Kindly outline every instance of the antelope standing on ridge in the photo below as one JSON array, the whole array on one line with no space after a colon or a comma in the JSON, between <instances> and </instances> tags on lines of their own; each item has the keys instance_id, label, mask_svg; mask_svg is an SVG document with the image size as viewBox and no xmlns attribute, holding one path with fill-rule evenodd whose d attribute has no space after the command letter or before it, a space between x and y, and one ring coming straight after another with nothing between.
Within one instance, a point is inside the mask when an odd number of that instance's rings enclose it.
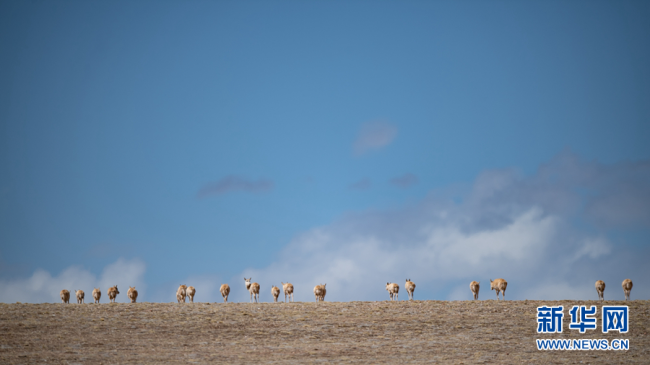
<instances>
[{"instance_id":1,"label":"antelope standing on ridge","mask_svg":"<svg viewBox=\"0 0 650 365\"><path fill-rule=\"evenodd\" d=\"M470 290L471 290L473 294L474 300L478 300L478 298L480 287L480 282L472 281L470 284ZM505 288L504 291L505 293Z\"/></svg>"},{"instance_id":2,"label":"antelope standing on ridge","mask_svg":"<svg viewBox=\"0 0 650 365\"><path fill-rule=\"evenodd\" d=\"M94 288L93 292L92 293L93 299L94 297L94 303L98 305L101 297L101 292L99 288Z\"/></svg>"},{"instance_id":3,"label":"antelope standing on ridge","mask_svg":"<svg viewBox=\"0 0 650 365\"><path fill-rule=\"evenodd\" d=\"M629 279L625 279L622 283L622 287L624 291L625 296L625 300L628 301L630 297L630 293L633 286L633 284L631 280Z\"/></svg>"},{"instance_id":4,"label":"antelope standing on ridge","mask_svg":"<svg viewBox=\"0 0 650 365\"><path fill-rule=\"evenodd\" d=\"M190 303L193 303L193 299L195 295L196 290L195 289L193 286L188 286L186 290L186 295L189 297Z\"/></svg>"},{"instance_id":5,"label":"antelope standing on ridge","mask_svg":"<svg viewBox=\"0 0 650 365\"><path fill-rule=\"evenodd\" d=\"M60 291L60 297L62 301L62 303L69 304L70 294L70 293L68 290L64 289Z\"/></svg>"},{"instance_id":6,"label":"antelope standing on ridge","mask_svg":"<svg viewBox=\"0 0 650 365\"><path fill-rule=\"evenodd\" d=\"M220 292L224 299L224 303L226 303L227 302L230 290L230 288L228 284L222 284L220 288Z\"/></svg>"},{"instance_id":7,"label":"antelope standing on ridge","mask_svg":"<svg viewBox=\"0 0 650 365\"><path fill-rule=\"evenodd\" d=\"M409 279L406 279L405 288L406 291L409 298L409 300L413 300L413 296L416 285Z\"/></svg>"},{"instance_id":8,"label":"antelope standing on ridge","mask_svg":"<svg viewBox=\"0 0 650 365\"><path fill-rule=\"evenodd\" d=\"M277 303L278 298L280 294L280 289L276 286L272 285L272 294L275 302Z\"/></svg>"},{"instance_id":9,"label":"antelope standing on ridge","mask_svg":"<svg viewBox=\"0 0 650 365\"><path fill-rule=\"evenodd\" d=\"M293 302L293 296L294 286L290 283L285 283L281 282L285 296L285 303L287 302L287 298L288 296L290 297L290 301Z\"/></svg>"},{"instance_id":10,"label":"antelope standing on ridge","mask_svg":"<svg viewBox=\"0 0 650 365\"><path fill-rule=\"evenodd\" d=\"M386 286L386 290L388 291L390 298L391 302L393 299L398 300L399 285L395 283L391 283L387 282Z\"/></svg>"},{"instance_id":11,"label":"antelope standing on ridge","mask_svg":"<svg viewBox=\"0 0 650 365\"><path fill-rule=\"evenodd\" d=\"M127 292L127 296L131 301L131 303L136 303L138 292L135 287L129 287L128 291Z\"/></svg>"},{"instance_id":12,"label":"antelope standing on ridge","mask_svg":"<svg viewBox=\"0 0 650 365\"><path fill-rule=\"evenodd\" d=\"M322 285L317 285L314 287L314 291L315 299L317 302L324 301L324 298L326 294L326 284L320 284Z\"/></svg>"},{"instance_id":13,"label":"antelope standing on ridge","mask_svg":"<svg viewBox=\"0 0 650 365\"><path fill-rule=\"evenodd\" d=\"M599 300L604 301L604 294L605 286L606 286L604 281L600 280L598 280L597 282L596 280L595 287L596 289L598 294Z\"/></svg>"},{"instance_id":14,"label":"antelope standing on ridge","mask_svg":"<svg viewBox=\"0 0 650 365\"><path fill-rule=\"evenodd\" d=\"M505 299L505 293L507 286L507 282L503 279L499 278L492 281L490 278L490 283L491 289L496 291L497 300L499 300L499 293L502 292L502 297L504 301Z\"/></svg>"},{"instance_id":15,"label":"antelope standing on ridge","mask_svg":"<svg viewBox=\"0 0 650 365\"><path fill-rule=\"evenodd\" d=\"M80 304L84 303L85 294L83 290L75 290L75 294L77 301L78 304Z\"/></svg>"},{"instance_id":16,"label":"antelope standing on ridge","mask_svg":"<svg viewBox=\"0 0 650 365\"><path fill-rule=\"evenodd\" d=\"M107 292L110 302L111 303L115 303L116 296L120 293L119 292L117 286L117 285L114 286L109 288Z\"/></svg>"},{"instance_id":17,"label":"antelope standing on ridge","mask_svg":"<svg viewBox=\"0 0 650 365\"><path fill-rule=\"evenodd\" d=\"M255 282L251 283L252 277L248 279L244 278L246 287L250 294L250 302L252 303L254 297L256 303L260 302L259 301L259 296L260 286L259 284Z\"/></svg>"},{"instance_id":18,"label":"antelope standing on ridge","mask_svg":"<svg viewBox=\"0 0 650 365\"><path fill-rule=\"evenodd\" d=\"M181 302L185 303L186 299L186 292L187 286L185 285L180 285L177 291L176 296L178 303L182 303Z\"/></svg>"}]
</instances>

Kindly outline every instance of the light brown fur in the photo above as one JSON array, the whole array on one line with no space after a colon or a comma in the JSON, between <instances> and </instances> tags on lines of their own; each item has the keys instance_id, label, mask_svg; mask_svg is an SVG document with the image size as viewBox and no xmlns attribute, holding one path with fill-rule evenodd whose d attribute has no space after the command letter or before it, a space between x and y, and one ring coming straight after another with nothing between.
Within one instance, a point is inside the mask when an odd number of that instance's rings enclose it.
<instances>
[{"instance_id":1,"label":"light brown fur","mask_svg":"<svg viewBox=\"0 0 650 365\"><path fill-rule=\"evenodd\" d=\"M324 298L326 294L326 284L322 284L320 285L316 285L314 289L314 292L315 298L317 302L322 301L324 301Z\"/></svg>"},{"instance_id":2,"label":"light brown fur","mask_svg":"<svg viewBox=\"0 0 650 365\"><path fill-rule=\"evenodd\" d=\"M60 291L60 295L62 302L62 303L69 304L70 297L70 293L68 290L64 289Z\"/></svg>"},{"instance_id":3,"label":"light brown fur","mask_svg":"<svg viewBox=\"0 0 650 365\"><path fill-rule=\"evenodd\" d=\"M409 300L413 300L413 296L416 285L409 279L406 279L405 288L406 291L409 298Z\"/></svg>"},{"instance_id":4,"label":"light brown fur","mask_svg":"<svg viewBox=\"0 0 650 365\"><path fill-rule=\"evenodd\" d=\"M470 290L471 290L473 294L474 300L478 300L479 293L480 287L480 283L475 281L472 281L470 284Z\"/></svg>"},{"instance_id":5,"label":"light brown fur","mask_svg":"<svg viewBox=\"0 0 650 365\"><path fill-rule=\"evenodd\" d=\"M285 302L287 302L287 297L289 297L291 302L293 302L293 298L294 286L290 283L283 283L281 282L285 296Z\"/></svg>"},{"instance_id":6,"label":"light brown fur","mask_svg":"<svg viewBox=\"0 0 650 365\"><path fill-rule=\"evenodd\" d=\"M228 301L228 297L230 292L230 288L228 284L222 284L220 288L220 292L224 299L224 303Z\"/></svg>"},{"instance_id":7,"label":"light brown fur","mask_svg":"<svg viewBox=\"0 0 650 365\"><path fill-rule=\"evenodd\" d=\"M193 301L196 291L194 287L193 286L189 286L186 290L186 295L189 297L190 303L193 303Z\"/></svg>"},{"instance_id":8,"label":"light brown fur","mask_svg":"<svg viewBox=\"0 0 650 365\"><path fill-rule=\"evenodd\" d=\"M129 287L128 291L127 292L127 296L131 301L131 303L136 303L137 298L138 296L138 292L135 287Z\"/></svg>"},{"instance_id":9,"label":"light brown fur","mask_svg":"<svg viewBox=\"0 0 650 365\"><path fill-rule=\"evenodd\" d=\"M99 288L95 288L92 293L93 299L94 297L94 302L95 304L99 304L101 296L101 292Z\"/></svg>"},{"instance_id":10,"label":"light brown fur","mask_svg":"<svg viewBox=\"0 0 650 365\"><path fill-rule=\"evenodd\" d=\"M606 286L604 281L600 280L599 280L595 282L595 287L597 291L599 299L600 300L604 301L604 294L605 286Z\"/></svg>"},{"instance_id":11,"label":"light brown fur","mask_svg":"<svg viewBox=\"0 0 650 365\"><path fill-rule=\"evenodd\" d=\"M182 303L181 302L185 303L186 299L186 292L187 286L185 285L180 285L177 291L176 295L178 303Z\"/></svg>"},{"instance_id":12,"label":"light brown fur","mask_svg":"<svg viewBox=\"0 0 650 365\"><path fill-rule=\"evenodd\" d=\"M78 304L82 304L84 303L85 293L82 291L84 290L75 290L75 294L77 301Z\"/></svg>"},{"instance_id":13,"label":"light brown fur","mask_svg":"<svg viewBox=\"0 0 650 365\"><path fill-rule=\"evenodd\" d=\"M387 282L386 287L387 292L388 291L391 302L393 300L398 300L399 285L395 283L391 283Z\"/></svg>"},{"instance_id":14,"label":"light brown fur","mask_svg":"<svg viewBox=\"0 0 650 365\"><path fill-rule=\"evenodd\" d=\"M274 298L274 302L278 303L277 302L278 298L280 294L280 289L276 286L272 286L272 294Z\"/></svg>"},{"instance_id":15,"label":"light brown fur","mask_svg":"<svg viewBox=\"0 0 650 365\"><path fill-rule=\"evenodd\" d=\"M259 301L259 296L260 286L259 284L255 282L251 283L252 278L248 279L244 278L247 290L249 291L250 295L250 302L252 303L254 297L256 303L260 302Z\"/></svg>"},{"instance_id":16,"label":"light brown fur","mask_svg":"<svg viewBox=\"0 0 650 365\"><path fill-rule=\"evenodd\" d=\"M622 287L624 291L626 301L629 300L630 296L631 288L632 290L633 285L632 281L629 279L625 279L622 283Z\"/></svg>"},{"instance_id":17,"label":"light brown fur","mask_svg":"<svg viewBox=\"0 0 650 365\"><path fill-rule=\"evenodd\" d=\"M503 279L499 278L494 280L494 281L490 279L490 282L491 290L496 290L497 300L499 300L499 293L502 292L502 299L505 300L505 293L507 286L507 282Z\"/></svg>"},{"instance_id":18,"label":"light brown fur","mask_svg":"<svg viewBox=\"0 0 650 365\"><path fill-rule=\"evenodd\" d=\"M120 293L119 292L116 284L114 287L110 287L107 292L108 296L109 299L111 303L115 303L116 296Z\"/></svg>"}]
</instances>

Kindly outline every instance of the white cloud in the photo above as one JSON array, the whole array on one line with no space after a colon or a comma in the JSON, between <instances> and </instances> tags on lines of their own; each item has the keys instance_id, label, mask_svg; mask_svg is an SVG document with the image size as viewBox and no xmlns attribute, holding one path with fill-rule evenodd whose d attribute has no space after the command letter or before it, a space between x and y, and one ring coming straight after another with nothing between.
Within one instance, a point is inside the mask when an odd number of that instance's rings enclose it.
<instances>
[{"instance_id":1,"label":"white cloud","mask_svg":"<svg viewBox=\"0 0 650 365\"><path fill-rule=\"evenodd\" d=\"M466 234L454 225L429 228L423 240L403 247L374 237L363 236L353 237L339 237L334 233L329 233L319 229L303 235L286 248L282 255L286 260L278 262L263 270L247 270L242 276L264 279L263 288L282 281L293 280L294 286L305 289L295 291L297 300L309 300L314 284L328 283L328 300L381 299L381 286L388 282L400 282L408 276L419 282L437 280L451 280L461 277L487 275L491 272L498 271L504 262L515 261L520 266L533 261L553 237L556 231L556 218L542 215L538 209L532 209L518 217L510 224L499 229Z\"/></svg>"},{"instance_id":2,"label":"white cloud","mask_svg":"<svg viewBox=\"0 0 650 365\"><path fill-rule=\"evenodd\" d=\"M598 237L594 238L587 238L582 246L575 254L572 261L576 261L584 257L595 259L610 253L611 251L611 246L606 238L602 237Z\"/></svg>"},{"instance_id":3,"label":"white cloud","mask_svg":"<svg viewBox=\"0 0 650 365\"><path fill-rule=\"evenodd\" d=\"M569 153L563 153L543 166L533 175L525 176L513 170L495 170L482 173L457 204L453 197L434 193L416 204L398 209L368 212L349 215L330 225L313 229L298 236L284 248L277 261L265 268L250 268L240 274L260 283L262 301L270 301L270 284L279 285L281 280L294 283L296 301L314 301L312 290L315 285L327 282L328 292L326 300L386 300L385 282L396 282L402 286L407 276L417 283L415 297L421 299L472 299L468 282L475 280L483 283L480 299L493 299L494 295L489 295L489 279L504 278L509 282L506 297L512 299L592 299L593 283L600 278L609 283L609 297L623 299L619 284L625 277L640 278L648 276L650 270L641 259L649 254L647 245L629 243L621 232L611 235L590 219L589 202L595 199L601 203L607 201L607 192L625 178L628 185L641 186L650 174L640 173L639 169L650 169L648 164L623 164L608 166L583 162ZM640 281L635 283L635 298L650 298L650 286ZM607 221L625 227L625 213ZM235 299L248 302L248 294L242 289ZM622 201L633 201L633 197L616 199L617 204ZM617 197L626 191L616 191ZM238 276L234 282L243 280Z\"/></svg>"},{"instance_id":4,"label":"white cloud","mask_svg":"<svg viewBox=\"0 0 650 365\"><path fill-rule=\"evenodd\" d=\"M597 299L595 288L589 285L571 285L565 282L559 282L555 283L536 285L524 289L521 295L524 299L547 300L593 300Z\"/></svg>"},{"instance_id":5,"label":"white cloud","mask_svg":"<svg viewBox=\"0 0 650 365\"><path fill-rule=\"evenodd\" d=\"M195 302L224 302L220 292L220 286L226 282L222 281L220 277L212 274L204 274L202 275L193 275L177 281L170 281L159 285L151 289L151 300L157 302L177 302L176 295L178 287L182 284L195 287L196 293L194 299Z\"/></svg>"},{"instance_id":6,"label":"white cloud","mask_svg":"<svg viewBox=\"0 0 650 365\"><path fill-rule=\"evenodd\" d=\"M71 266L64 270L57 276L53 276L47 271L40 269L36 270L30 278L7 280L0 280L0 302L29 302L33 303L48 302L60 302L59 290L66 289L71 292L71 302L77 302L74 298L74 290L80 289L84 291L86 302L92 302L92 290L98 286L102 291L101 302L108 302L106 291L110 286L117 285L120 293L117 298L117 302L129 302L126 293L129 286L136 286L139 293L138 301L147 296L143 279L145 268L145 263L138 259L128 260L121 258L115 262L105 267L99 279L89 271L77 265Z\"/></svg>"},{"instance_id":7,"label":"white cloud","mask_svg":"<svg viewBox=\"0 0 650 365\"><path fill-rule=\"evenodd\" d=\"M380 121L376 121L363 124L356 140L354 143L353 147L355 155L362 155L368 152L382 148L392 143L397 134L397 128L385 122Z\"/></svg>"},{"instance_id":8,"label":"white cloud","mask_svg":"<svg viewBox=\"0 0 650 365\"><path fill-rule=\"evenodd\" d=\"M242 191L240 192L258 193L267 192L273 189L274 185L273 181L267 179L251 180L240 176L230 175L217 181L206 184L201 188L197 194L197 198L203 198L214 195L220 195L232 192Z\"/></svg>"}]
</instances>

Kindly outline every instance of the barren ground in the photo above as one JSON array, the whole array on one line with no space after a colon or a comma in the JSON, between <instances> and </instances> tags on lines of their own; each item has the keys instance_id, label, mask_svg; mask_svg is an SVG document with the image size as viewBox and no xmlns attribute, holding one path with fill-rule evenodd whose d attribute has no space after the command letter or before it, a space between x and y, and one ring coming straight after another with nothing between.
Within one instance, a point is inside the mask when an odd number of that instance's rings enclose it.
<instances>
[{"instance_id":1,"label":"barren ground","mask_svg":"<svg viewBox=\"0 0 650 365\"><path fill-rule=\"evenodd\" d=\"M600 319L601 303L585 301L483 301L438 301L286 303L210 303L180 304L162 303L113 304L0 304L0 363L202 363L213 362L236 363L285 363L336 362L381 363L395 362L494 363L650 363L650 341L647 334L650 330L650 301L630 301L630 332L623 335L601 332L599 318L598 328L581 335L578 331L568 329L570 318L568 311L573 304L597 305ZM601 339L628 338L630 342L630 351L537 351L535 338L578 338ZM536 306L564 304L564 330L563 334L543 335L536 333ZM608 300L607 304L625 304Z\"/></svg>"}]
</instances>

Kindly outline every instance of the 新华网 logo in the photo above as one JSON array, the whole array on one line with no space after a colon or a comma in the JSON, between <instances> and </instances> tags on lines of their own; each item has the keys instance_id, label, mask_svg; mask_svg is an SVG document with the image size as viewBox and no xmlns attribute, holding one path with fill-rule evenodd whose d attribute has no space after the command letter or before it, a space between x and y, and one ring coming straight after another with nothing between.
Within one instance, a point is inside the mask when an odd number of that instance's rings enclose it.
<instances>
[{"instance_id":1,"label":"\u65b0\u534e\u7f51 logo","mask_svg":"<svg viewBox=\"0 0 650 365\"><path fill-rule=\"evenodd\" d=\"M596 318L592 318L592 316L595 316L597 311L597 306L592 306L587 311L586 306L573 306L570 312L571 318L571 322L569 326L570 329L578 329L581 333L585 333L586 329L596 329Z\"/></svg>"},{"instance_id":2,"label":"\u65b0\u534e\u7f51 logo","mask_svg":"<svg viewBox=\"0 0 650 365\"><path fill-rule=\"evenodd\" d=\"M617 331L620 333L627 333L629 326L628 306L602 306L602 332L607 333L611 331Z\"/></svg>"},{"instance_id":3,"label":"\u65b0\u534e\u7f51 logo","mask_svg":"<svg viewBox=\"0 0 650 365\"><path fill-rule=\"evenodd\" d=\"M537 320L538 324L537 333L562 333L562 320L564 315L563 310L563 306L553 306L551 307L543 306L537 308Z\"/></svg>"}]
</instances>

